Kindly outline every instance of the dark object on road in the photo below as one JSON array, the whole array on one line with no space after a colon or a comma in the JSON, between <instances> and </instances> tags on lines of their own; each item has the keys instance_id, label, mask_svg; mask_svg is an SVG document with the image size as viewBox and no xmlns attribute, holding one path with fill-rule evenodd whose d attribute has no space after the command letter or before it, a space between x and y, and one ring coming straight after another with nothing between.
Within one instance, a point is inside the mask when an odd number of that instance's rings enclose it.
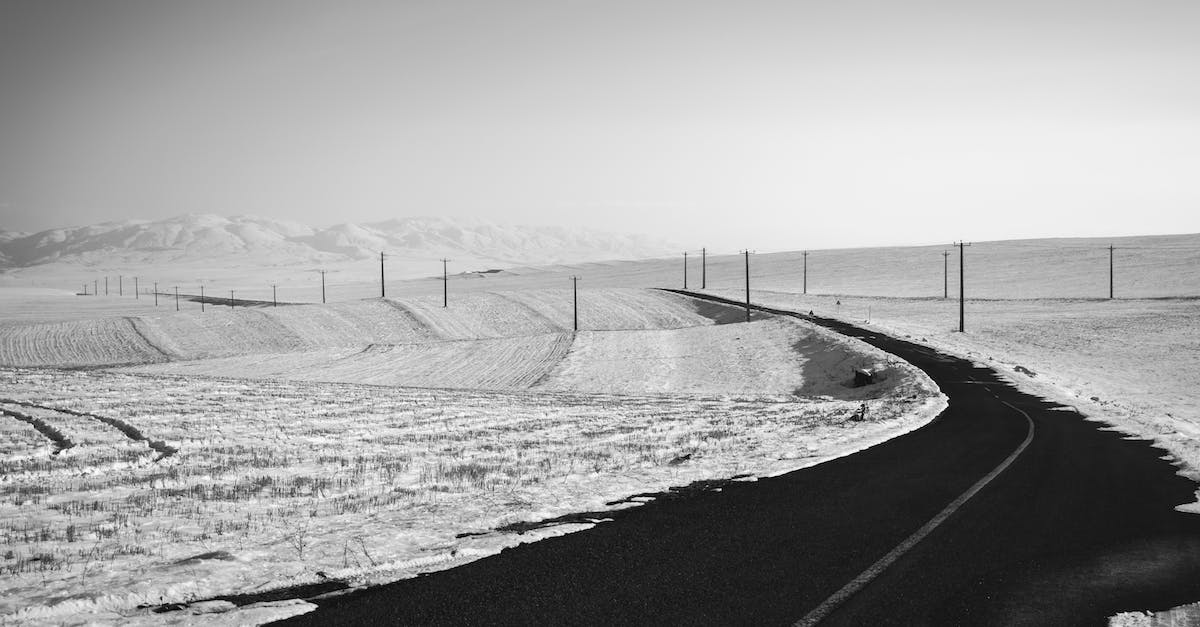
<instances>
[{"instance_id":1,"label":"dark object on road","mask_svg":"<svg viewBox=\"0 0 1200 627\"><path fill-rule=\"evenodd\" d=\"M856 368L854 371L854 387L860 387L871 384L875 382L875 374L871 369Z\"/></svg>"}]
</instances>

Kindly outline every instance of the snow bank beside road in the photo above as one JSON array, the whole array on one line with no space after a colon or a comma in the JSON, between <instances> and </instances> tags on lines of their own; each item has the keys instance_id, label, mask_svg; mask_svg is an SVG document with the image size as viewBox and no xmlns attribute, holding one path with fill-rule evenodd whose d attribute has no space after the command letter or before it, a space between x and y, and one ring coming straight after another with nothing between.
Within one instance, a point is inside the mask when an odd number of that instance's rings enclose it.
<instances>
[{"instance_id":1,"label":"snow bank beside road","mask_svg":"<svg viewBox=\"0 0 1200 627\"><path fill-rule=\"evenodd\" d=\"M990 366L1024 390L1076 408L1084 415L1113 425L1130 434L1155 441L1182 464L1182 475L1200 481L1200 395L1200 334L1195 320L1200 319L1200 299L969 301L966 305L966 333L957 333L957 300L806 296L793 293L764 291L752 293L752 301L769 306L804 311L841 319L899 337L909 337L915 341ZM1200 502L1180 508L1200 512Z\"/></svg>"}]
</instances>

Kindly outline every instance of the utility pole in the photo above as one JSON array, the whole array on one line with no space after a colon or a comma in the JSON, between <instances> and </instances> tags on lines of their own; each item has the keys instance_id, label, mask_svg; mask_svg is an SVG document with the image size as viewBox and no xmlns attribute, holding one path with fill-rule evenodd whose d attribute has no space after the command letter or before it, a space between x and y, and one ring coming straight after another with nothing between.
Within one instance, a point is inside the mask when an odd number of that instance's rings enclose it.
<instances>
[{"instance_id":1,"label":"utility pole","mask_svg":"<svg viewBox=\"0 0 1200 627\"><path fill-rule=\"evenodd\" d=\"M230 300L229 302L231 310L234 309L234 291L230 289Z\"/></svg>"},{"instance_id":2,"label":"utility pole","mask_svg":"<svg viewBox=\"0 0 1200 627\"><path fill-rule=\"evenodd\" d=\"M944 251L942 252L944 259L944 294L943 299L948 299L948 257L950 253L949 251Z\"/></svg>"},{"instance_id":3,"label":"utility pole","mask_svg":"<svg viewBox=\"0 0 1200 627\"><path fill-rule=\"evenodd\" d=\"M201 309L203 313L205 309L205 304L204 287L205 286L201 285L200 288L201 300L200 298Z\"/></svg>"},{"instance_id":4,"label":"utility pole","mask_svg":"<svg viewBox=\"0 0 1200 627\"><path fill-rule=\"evenodd\" d=\"M157 283L156 281L153 285L154 292L155 306L156 308L158 305L158 294Z\"/></svg>"},{"instance_id":5,"label":"utility pole","mask_svg":"<svg viewBox=\"0 0 1200 627\"><path fill-rule=\"evenodd\" d=\"M745 312L746 322L750 322L750 285L749 262L749 257L750 251L748 250L742 251L745 257L745 298L746 296Z\"/></svg>"},{"instance_id":6,"label":"utility pole","mask_svg":"<svg viewBox=\"0 0 1200 627\"><path fill-rule=\"evenodd\" d=\"M1109 247L1109 272L1109 298L1110 300L1114 298L1114 271L1113 254L1114 248L1111 244Z\"/></svg>"},{"instance_id":7,"label":"utility pole","mask_svg":"<svg viewBox=\"0 0 1200 627\"><path fill-rule=\"evenodd\" d=\"M442 258L443 268L443 306L444 308L448 306L448 274L447 267L448 259Z\"/></svg>"},{"instance_id":8,"label":"utility pole","mask_svg":"<svg viewBox=\"0 0 1200 627\"><path fill-rule=\"evenodd\" d=\"M321 277L321 286L322 304L326 303L326 299L325 278L326 270L319 270Z\"/></svg>"},{"instance_id":9,"label":"utility pole","mask_svg":"<svg viewBox=\"0 0 1200 627\"><path fill-rule=\"evenodd\" d=\"M98 280L94 280L94 286L93 293L94 295L98 295Z\"/></svg>"},{"instance_id":10,"label":"utility pole","mask_svg":"<svg viewBox=\"0 0 1200 627\"><path fill-rule=\"evenodd\" d=\"M139 300L139 296L138 292L139 290L138 281L138 277L134 276L135 284L135 300Z\"/></svg>"},{"instance_id":11,"label":"utility pole","mask_svg":"<svg viewBox=\"0 0 1200 627\"><path fill-rule=\"evenodd\" d=\"M702 283L701 290L706 289L706 248L702 248Z\"/></svg>"},{"instance_id":12,"label":"utility pole","mask_svg":"<svg viewBox=\"0 0 1200 627\"><path fill-rule=\"evenodd\" d=\"M384 260L384 253L382 250L380 253L380 265L381 287L381 298L384 298L386 296L385 289Z\"/></svg>"},{"instance_id":13,"label":"utility pole","mask_svg":"<svg viewBox=\"0 0 1200 627\"><path fill-rule=\"evenodd\" d=\"M803 273L802 294L807 294L807 257L809 253L807 250L802 252L803 262Z\"/></svg>"},{"instance_id":14,"label":"utility pole","mask_svg":"<svg viewBox=\"0 0 1200 627\"><path fill-rule=\"evenodd\" d=\"M107 275L105 278L105 296L109 296L109 283Z\"/></svg>"},{"instance_id":15,"label":"utility pole","mask_svg":"<svg viewBox=\"0 0 1200 627\"><path fill-rule=\"evenodd\" d=\"M683 255L683 289L686 290L687 288L687 262L688 252L684 250Z\"/></svg>"},{"instance_id":16,"label":"utility pole","mask_svg":"<svg viewBox=\"0 0 1200 627\"><path fill-rule=\"evenodd\" d=\"M119 275L118 279L119 291L119 296L123 296L123 276Z\"/></svg>"},{"instance_id":17,"label":"utility pole","mask_svg":"<svg viewBox=\"0 0 1200 627\"><path fill-rule=\"evenodd\" d=\"M277 305L276 284L272 284L272 297L273 307L277 307Z\"/></svg>"},{"instance_id":18,"label":"utility pole","mask_svg":"<svg viewBox=\"0 0 1200 627\"><path fill-rule=\"evenodd\" d=\"M573 327L575 331L578 331L578 302L577 283L580 277L576 276L572 276L571 279L573 283Z\"/></svg>"},{"instance_id":19,"label":"utility pole","mask_svg":"<svg viewBox=\"0 0 1200 627\"><path fill-rule=\"evenodd\" d=\"M175 307L176 311L179 311L179 301L178 286L174 286L175 296Z\"/></svg>"},{"instance_id":20,"label":"utility pole","mask_svg":"<svg viewBox=\"0 0 1200 627\"><path fill-rule=\"evenodd\" d=\"M965 309L964 306L965 297L964 292L965 283L964 274L964 250L966 246L970 246L970 243L960 241L953 244L958 247L960 252L960 288L959 311L959 332L964 332Z\"/></svg>"}]
</instances>

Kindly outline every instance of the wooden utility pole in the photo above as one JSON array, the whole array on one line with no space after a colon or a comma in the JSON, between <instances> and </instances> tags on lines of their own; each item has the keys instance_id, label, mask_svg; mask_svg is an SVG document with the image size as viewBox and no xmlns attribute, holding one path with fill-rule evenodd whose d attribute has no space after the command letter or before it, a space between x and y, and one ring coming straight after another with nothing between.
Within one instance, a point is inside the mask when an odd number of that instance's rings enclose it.
<instances>
[{"instance_id":1,"label":"wooden utility pole","mask_svg":"<svg viewBox=\"0 0 1200 627\"><path fill-rule=\"evenodd\" d=\"M578 302L577 283L580 277L576 276L572 276L571 279L573 283L573 329L578 332Z\"/></svg>"},{"instance_id":2,"label":"wooden utility pole","mask_svg":"<svg viewBox=\"0 0 1200 627\"><path fill-rule=\"evenodd\" d=\"M119 274L118 279L118 284L119 290L118 294L119 296L123 296L123 276Z\"/></svg>"},{"instance_id":3,"label":"wooden utility pole","mask_svg":"<svg viewBox=\"0 0 1200 627\"><path fill-rule=\"evenodd\" d=\"M750 250L745 250L743 253L745 257L745 314L746 322L750 321L751 312L750 295L750 284L749 261Z\"/></svg>"},{"instance_id":4,"label":"wooden utility pole","mask_svg":"<svg viewBox=\"0 0 1200 627\"><path fill-rule=\"evenodd\" d=\"M231 310L234 308L234 291L230 289L230 296L229 303Z\"/></svg>"},{"instance_id":5,"label":"wooden utility pole","mask_svg":"<svg viewBox=\"0 0 1200 627\"><path fill-rule=\"evenodd\" d=\"M154 292L155 306L156 308L158 305L158 294L157 283L156 281L153 285Z\"/></svg>"},{"instance_id":6,"label":"wooden utility pole","mask_svg":"<svg viewBox=\"0 0 1200 627\"><path fill-rule=\"evenodd\" d=\"M1114 248L1111 244L1109 247L1109 289L1109 299L1114 299L1114 269L1113 254Z\"/></svg>"},{"instance_id":7,"label":"wooden utility pole","mask_svg":"<svg viewBox=\"0 0 1200 627\"><path fill-rule=\"evenodd\" d=\"M950 253L949 251L943 251L944 263L944 294L943 298L946 299L948 298L948 257Z\"/></svg>"},{"instance_id":8,"label":"wooden utility pole","mask_svg":"<svg viewBox=\"0 0 1200 627\"><path fill-rule=\"evenodd\" d=\"M380 266L381 288L381 298L386 297L385 286L384 263L384 253L382 250L380 253Z\"/></svg>"},{"instance_id":9,"label":"wooden utility pole","mask_svg":"<svg viewBox=\"0 0 1200 627\"><path fill-rule=\"evenodd\" d=\"M202 284L200 287L200 293L201 297L200 301L201 307L201 311L204 312L205 308L205 300L204 287Z\"/></svg>"},{"instance_id":10,"label":"wooden utility pole","mask_svg":"<svg viewBox=\"0 0 1200 627\"><path fill-rule=\"evenodd\" d=\"M321 288L322 304L326 303L325 275L326 270L319 270L321 277Z\"/></svg>"},{"instance_id":11,"label":"wooden utility pole","mask_svg":"<svg viewBox=\"0 0 1200 627\"><path fill-rule=\"evenodd\" d=\"M807 294L807 257L809 253L807 250L802 252L803 262L803 269L802 276L803 274L802 285L802 294Z\"/></svg>"},{"instance_id":12,"label":"wooden utility pole","mask_svg":"<svg viewBox=\"0 0 1200 627\"><path fill-rule=\"evenodd\" d=\"M959 332L964 332L965 310L964 302L965 298L964 290L965 286L964 269L964 249L971 244L959 241L953 244L958 247L960 252L960 288L959 311Z\"/></svg>"},{"instance_id":13,"label":"wooden utility pole","mask_svg":"<svg viewBox=\"0 0 1200 627\"><path fill-rule=\"evenodd\" d=\"M444 308L448 306L448 272L447 267L448 259L442 259L443 267L443 306Z\"/></svg>"},{"instance_id":14,"label":"wooden utility pole","mask_svg":"<svg viewBox=\"0 0 1200 627\"><path fill-rule=\"evenodd\" d=\"M109 283L107 275L105 278L105 295L108 296L109 294Z\"/></svg>"},{"instance_id":15,"label":"wooden utility pole","mask_svg":"<svg viewBox=\"0 0 1200 627\"><path fill-rule=\"evenodd\" d=\"M706 289L706 248L702 248L702 281L701 290Z\"/></svg>"},{"instance_id":16,"label":"wooden utility pole","mask_svg":"<svg viewBox=\"0 0 1200 627\"><path fill-rule=\"evenodd\" d=\"M687 262L688 252L684 250L683 255L683 289L686 290L688 286L687 285L687 269Z\"/></svg>"},{"instance_id":17,"label":"wooden utility pole","mask_svg":"<svg viewBox=\"0 0 1200 627\"><path fill-rule=\"evenodd\" d=\"M139 300L139 296L138 292L139 290L138 281L138 277L134 276L135 284L135 300Z\"/></svg>"},{"instance_id":18,"label":"wooden utility pole","mask_svg":"<svg viewBox=\"0 0 1200 627\"><path fill-rule=\"evenodd\" d=\"M98 280L94 280L93 293L94 295L98 295Z\"/></svg>"},{"instance_id":19,"label":"wooden utility pole","mask_svg":"<svg viewBox=\"0 0 1200 627\"><path fill-rule=\"evenodd\" d=\"M178 287L176 286L174 287L175 295L175 307L176 311L179 311L179 300Z\"/></svg>"},{"instance_id":20,"label":"wooden utility pole","mask_svg":"<svg viewBox=\"0 0 1200 627\"><path fill-rule=\"evenodd\" d=\"M277 288L276 284L272 284L272 299L273 307L277 307L277 295L276 288Z\"/></svg>"}]
</instances>

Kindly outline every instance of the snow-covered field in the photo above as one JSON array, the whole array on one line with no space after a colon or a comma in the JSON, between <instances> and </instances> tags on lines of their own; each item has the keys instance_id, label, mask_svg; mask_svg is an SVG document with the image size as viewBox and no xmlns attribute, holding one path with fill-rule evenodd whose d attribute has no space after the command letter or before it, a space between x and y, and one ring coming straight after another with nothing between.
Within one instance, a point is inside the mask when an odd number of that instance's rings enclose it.
<instances>
[{"instance_id":1,"label":"snow-covered field","mask_svg":"<svg viewBox=\"0 0 1200 627\"><path fill-rule=\"evenodd\" d=\"M165 617L137 607L337 579L359 584L390 580L475 559L509 545L587 526L563 525L517 536L495 530L504 525L629 505L613 502L702 479L775 475L871 445L925 423L940 411L944 399L923 374L869 347L794 320L758 316L748 324L716 324L742 320L742 312L655 291L623 288L593 289L580 293L580 332L572 332L571 290L561 287L466 293L443 309L439 298L425 297L290 306L155 312L139 314L109 299L66 300L92 316L37 314L28 299L9 300L25 313L0 324L0 426L7 442L0 458L0 548L7 589L0 596L0 615L22 622L160 622ZM305 609L295 604L204 616L227 622L257 622ZM858 390L848 386L853 367L878 367L884 381ZM74 370L43 368L50 365L90 366ZM37 294L52 303L62 295Z\"/></svg>"},{"instance_id":2,"label":"snow-covered field","mask_svg":"<svg viewBox=\"0 0 1200 627\"><path fill-rule=\"evenodd\" d=\"M1182 474L1200 481L1200 400L1194 391L1200 387L1200 299L1060 300L1005 300L968 302L965 315L965 333L957 333L957 302L953 299L913 299L812 296L770 291L752 292L752 301L782 308L812 310L818 315L842 318L901 337L906 337L993 367L1024 389L1078 408L1085 415L1158 442L1183 465ZM1200 512L1195 503L1188 508Z\"/></svg>"},{"instance_id":3,"label":"snow-covered field","mask_svg":"<svg viewBox=\"0 0 1200 627\"><path fill-rule=\"evenodd\" d=\"M698 479L782 472L879 441L922 423L940 406L919 375L858 343L842 341L797 322L762 318L740 325L740 310L695 305L671 295L634 288L682 287L682 259L584 264L451 275L449 308L441 308L442 281L422 279L389 283L387 301L370 282L337 284L329 304L232 309L161 298L80 297L48 289L0 290L0 364L116 366L117 370L3 370L5 399L4 491L2 520L8 594L0 596L0 613L53 621L100 617L125 622L145 619L135 605L316 580L315 570L356 582L385 580L458 563L516 540L488 530L508 522L602 508L605 502ZM1200 467L1200 323L1200 236L1114 239L1116 301L1108 301L1108 239L977 243L967 249L967 333L957 333L957 264L948 259L949 300L942 300L944 247L811 251L805 295L801 253L751 255L753 301L850 320L990 364L1031 392L1076 405L1084 414L1160 442L1194 477ZM715 255L708 258L707 292L741 299L743 257ZM862 398L844 384L850 367L879 364L895 375ZM570 276L580 276L579 333L571 332ZM688 287L699 287L699 262L692 255ZM122 568L100 568L98 555ZM134 427L137 439L112 424ZM868 419L855 420L864 401Z\"/></svg>"}]
</instances>

